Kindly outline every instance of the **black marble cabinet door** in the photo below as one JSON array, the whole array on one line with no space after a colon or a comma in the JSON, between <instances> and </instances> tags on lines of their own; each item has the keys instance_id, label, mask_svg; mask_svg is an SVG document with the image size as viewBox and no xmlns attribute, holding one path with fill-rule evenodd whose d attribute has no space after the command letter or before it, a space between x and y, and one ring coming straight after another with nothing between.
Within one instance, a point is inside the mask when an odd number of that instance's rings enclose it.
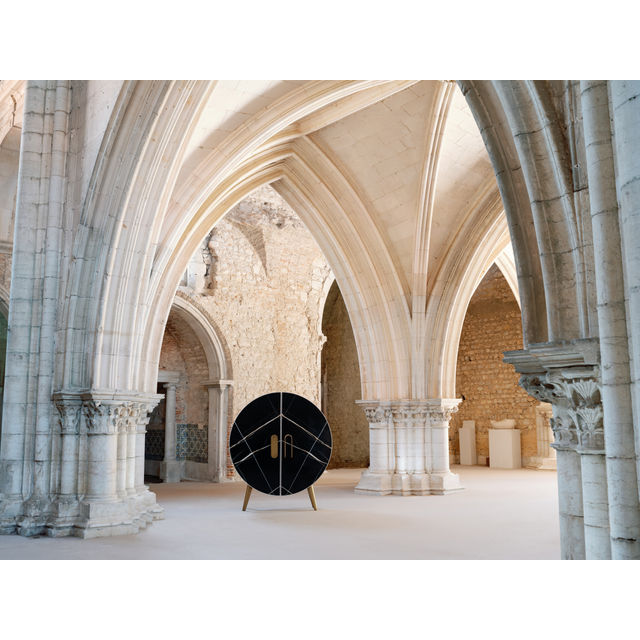
<instances>
[{"instance_id":1,"label":"black marble cabinet door","mask_svg":"<svg viewBox=\"0 0 640 640\"><path fill-rule=\"evenodd\" d=\"M252 401L238 415L232 427L230 438L230 452L232 461L238 473L245 482L255 489L271 495L290 495L306 489L317 480L326 468L331 455L332 439L329 425L321 411L307 399L295 394L281 392L264 395Z\"/></svg>"}]
</instances>

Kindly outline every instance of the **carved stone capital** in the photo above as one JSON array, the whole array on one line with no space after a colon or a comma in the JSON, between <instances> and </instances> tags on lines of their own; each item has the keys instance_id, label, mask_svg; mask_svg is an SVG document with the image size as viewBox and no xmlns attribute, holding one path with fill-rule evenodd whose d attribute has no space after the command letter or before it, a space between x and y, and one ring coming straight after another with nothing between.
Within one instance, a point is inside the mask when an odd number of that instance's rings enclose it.
<instances>
[{"instance_id":1,"label":"carved stone capital","mask_svg":"<svg viewBox=\"0 0 640 640\"><path fill-rule=\"evenodd\" d=\"M60 433L64 435L77 435L80 430L80 421L82 405L82 400L78 395L61 393L55 393L53 396L54 403L57 411L57 421Z\"/></svg>"},{"instance_id":2,"label":"carved stone capital","mask_svg":"<svg viewBox=\"0 0 640 640\"><path fill-rule=\"evenodd\" d=\"M428 414L432 427L448 428L450 420L453 414L458 411L458 406L461 400L455 399L437 399L433 400L430 400L426 406Z\"/></svg>"},{"instance_id":3,"label":"carved stone capital","mask_svg":"<svg viewBox=\"0 0 640 640\"><path fill-rule=\"evenodd\" d=\"M547 379L547 374L525 374L520 377L519 384L528 394L542 402L553 404L565 397L565 392L563 387Z\"/></svg>"},{"instance_id":4,"label":"carved stone capital","mask_svg":"<svg viewBox=\"0 0 640 640\"><path fill-rule=\"evenodd\" d=\"M392 411L388 402L378 401L380 402L370 401L360 401L356 403L361 406L369 423L369 427L374 429L377 428L387 427L392 416Z\"/></svg>"},{"instance_id":5,"label":"carved stone capital","mask_svg":"<svg viewBox=\"0 0 640 640\"><path fill-rule=\"evenodd\" d=\"M603 410L601 404L593 407L585 406L569 411L577 430L579 447L581 451L604 454Z\"/></svg>"},{"instance_id":6,"label":"carved stone capital","mask_svg":"<svg viewBox=\"0 0 640 640\"><path fill-rule=\"evenodd\" d=\"M558 450L575 450L578 444L576 429L572 421L565 416L559 415L550 420L550 424L554 435L554 442L549 445Z\"/></svg>"},{"instance_id":7,"label":"carved stone capital","mask_svg":"<svg viewBox=\"0 0 640 640\"><path fill-rule=\"evenodd\" d=\"M107 435L117 433L144 433L150 417L150 413L162 397L158 394L127 394L103 392L87 392L82 395L82 404L88 435Z\"/></svg>"},{"instance_id":8,"label":"carved stone capital","mask_svg":"<svg viewBox=\"0 0 640 640\"><path fill-rule=\"evenodd\" d=\"M537 399L552 404L553 416L551 423L555 441L551 446L559 450L575 450L592 453L603 453L604 447L603 416L600 389L600 372L598 366L586 366L549 371L544 374L539 373L521 375L520 385L531 395Z\"/></svg>"},{"instance_id":9,"label":"carved stone capital","mask_svg":"<svg viewBox=\"0 0 640 640\"><path fill-rule=\"evenodd\" d=\"M391 408L393 423L396 428L408 428L425 427L428 414L428 406L424 400L408 400L391 403Z\"/></svg>"},{"instance_id":10,"label":"carved stone capital","mask_svg":"<svg viewBox=\"0 0 640 640\"><path fill-rule=\"evenodd\" d=\"M117 432L120 406L112 404L103 404L92 399L84 400L83 408L87 429L88 435L109 435Z\"/></svg>"}]
</instances>

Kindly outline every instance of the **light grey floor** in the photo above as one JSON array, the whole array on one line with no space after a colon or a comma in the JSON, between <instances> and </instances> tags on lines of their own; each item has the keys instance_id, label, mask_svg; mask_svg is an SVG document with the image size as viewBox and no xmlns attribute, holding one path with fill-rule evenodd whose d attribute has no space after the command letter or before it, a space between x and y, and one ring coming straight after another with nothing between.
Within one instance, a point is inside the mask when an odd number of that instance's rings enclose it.
<instances>
[{"instance_id":1,"label":"light grey floor","mask_svg":"<svg viewBox=\"0 0 640 640\"><path fill-rule=\"evenodd\" d=\"M241 483L218 484L190 483L151 485L165 511L165 519L155 522L138 535L83 540L75 538L26 538L18 536L0 536L0 559L559 559L559 539L556 473L547 471L517 470L492 470L482 467L456 467L466 490L446 496L405 497L360 495L353 492L361 470L333 470L326 472L315 488L319 511L312 511L306 492L283 498L267 496L254 491L247 512L240 511L245 485Z\"/></svg>"}]
</instances>

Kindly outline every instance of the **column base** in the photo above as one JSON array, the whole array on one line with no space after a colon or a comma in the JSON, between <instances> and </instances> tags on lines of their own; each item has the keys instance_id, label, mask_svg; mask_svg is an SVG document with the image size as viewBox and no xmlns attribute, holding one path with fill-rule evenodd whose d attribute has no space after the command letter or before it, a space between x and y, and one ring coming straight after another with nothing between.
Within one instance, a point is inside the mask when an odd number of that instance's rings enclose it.
<instances>
[{"instance_id":1,"label":"column base","mask_svg":"<svg viewBox=\"0 0 640 640\"><path fill-rule=\"evenodd\" d=\"M388 495L392 493L392 478L391 474L378 474L372 473L367 469L362 474L359 482L354 491L358 493L380 495Z\"/></svg>"},{"instance_id":2,"label":"column base","mask_svg":"<svg viewBox=\"0 0 640 640\"><path fill-rule=\"evenodd\" d=\"M411 495L422 495L422 496L431 494L431 485L429 477L427 474L412 474L410 477L410 481Z\"/></svg>"},{"instance_id":3,"label":"column base","mask_svg":"<svg viewBox=\"0 0 640 640\"><path fill-rule=\"evenodd\" d=\"M463 490L464 488L460 483L459 475L448 472L444 472L442 473L432 473L430 476L430 493L436 495L443 495Z\"/></svg>"},{"instance_id":4,"label":"column base","mask_svg":"<svg viewBox=\"0 0 640 640\"><path fill-rule=\"evenodd\" d=\"M80 502L77 498L70 496L58 497L55 502L52 516L47 525L46 534L50 537L62 537L74 535L74 527L78 520L80 513Z\"/></svg>"},{"instance_id":5,"label":"column base","mask_svg":"<svg viewBox=\"0 0 640 640\"><path fill-rule=\"evenodd\" d=\"M16 532L20 535L28 537L45 534L47 525L51 517L52 505L51 500L45 497L39 496L29 498L24 504L23 509L23 515L17 519L17 523Z\"/></svg>"},{"instance_id":6,"label":"column base","mask_svg":"<svg viewBox=\"0 0 640 640\"><path fill-rule=\"evenodd\" d=\"M395 495L402 495L404 496L411 495L411 475L404 473L394 473L391 478L392 493Z\"/></svg>"},{"instance_id":7,"label":"column base","mask_svg":"<svg viewBox=\"0 0 640 640\"><path fill-rule=\"evenodd\" d=\"M11 495L0 495L0 535L11 535L17 533L18 524L23 512L24 502L21 496Z\"/></svg>"},{"instance_id":8,"label":"column base","mask_svg":"<svg viewBox=\"0 0 640 640\"><path fill-rule=\"evenodd\" d=\"M142 491L135 495L116 502L85 502L80 505L80 516L82 521L74 525L72 535L84 538L91 538L134 534L145 528L150 522L164 518L164 510L156 502L156 496L145 487Z\"/></svg>"},{"instance_id":9,"label":"column base","mask_svg":"<svg viewBox=\"0 0 640 640\"><path fill-rule=\"evenodd\" d=\"M183 474L183 462L175 460L174 461L162 462L160 465L160 478L166 483L175 483L181 481Z\"/></svg>"}]
</instances>

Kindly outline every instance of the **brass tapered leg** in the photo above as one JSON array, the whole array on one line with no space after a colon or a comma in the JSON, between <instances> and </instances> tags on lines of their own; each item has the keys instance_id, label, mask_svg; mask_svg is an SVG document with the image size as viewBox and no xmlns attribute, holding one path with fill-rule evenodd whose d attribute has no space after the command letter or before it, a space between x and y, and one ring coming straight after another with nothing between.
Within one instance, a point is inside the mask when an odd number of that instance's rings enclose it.
<instances>
[{"instance_id":1,"label":"brass tapered leg","mask_svg":"<svg viewBox=\"0 0 640 640\"><path fill-rule=\"evenodd\" d=\"M314 510L317 511L317 507L314 489L313 486L309 486L307 490L308 490L309 497Z\"/></svg>"},{"instance_id":2,"label":"brass tapered leg","mask_svg":"<svg viewBox=\"0 0 640 640\"><path fill-rule=\"evenodd\" d=\"M251 486L247 485L245 492L244 500L243 504L242 511L246 511L246 510L252 490Z\"/></svg>"}]
</instances>

